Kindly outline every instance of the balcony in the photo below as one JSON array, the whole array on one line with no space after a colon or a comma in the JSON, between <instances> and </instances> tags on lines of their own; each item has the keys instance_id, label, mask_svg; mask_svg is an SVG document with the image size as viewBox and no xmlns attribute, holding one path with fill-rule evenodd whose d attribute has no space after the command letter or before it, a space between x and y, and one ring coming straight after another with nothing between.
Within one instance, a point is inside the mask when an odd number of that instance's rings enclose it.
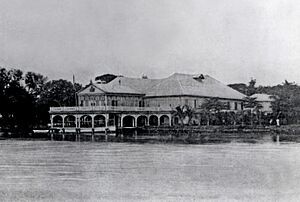
<instances>
[{"instance_id":1,"label":"balcony","mask_svg":"<svg viewBox=\"0 0 300 202\"><path fill-rule=\"evenodd\" d=\"M119 106L90 106L88 107L50 107L50 113L56 113L75 112L99 112L99 111L103 112L107 111L112 112L159 112L172 111L172 108L167 106L161 107L139 107Z\"/></svg>"}]
</instances>

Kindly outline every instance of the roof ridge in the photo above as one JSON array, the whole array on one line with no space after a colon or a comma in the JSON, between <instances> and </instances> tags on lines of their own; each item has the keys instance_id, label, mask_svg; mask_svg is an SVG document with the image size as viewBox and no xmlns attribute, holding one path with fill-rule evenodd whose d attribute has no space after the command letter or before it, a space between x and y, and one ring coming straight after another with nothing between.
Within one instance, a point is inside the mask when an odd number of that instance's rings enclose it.
<instances>
[{"instance_id":1,"label":"roof ridge","mask_svg":"<svg viewBox=\"0 0 300 202\"><path fill-rule=\"evenodd\" d=\"M225 84L220 81L219 80L208 75L205 75L206 77L217 82L218 83L223 87L227 87L229 86ZM231 90L236 93L241 94L239 95L244 95L244 94L234 89L229 87L230 89Z\"/></svg>"}]
</instances>

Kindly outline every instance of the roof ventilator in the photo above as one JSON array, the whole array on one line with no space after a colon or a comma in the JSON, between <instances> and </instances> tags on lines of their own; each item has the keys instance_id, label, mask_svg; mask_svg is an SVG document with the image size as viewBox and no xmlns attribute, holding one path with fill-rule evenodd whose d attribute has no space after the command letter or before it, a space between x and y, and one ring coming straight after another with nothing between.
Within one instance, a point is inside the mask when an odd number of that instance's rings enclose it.
<instances>
[{"instance_id":1,"label":"roof ventilator","mask_svg":"<svg viewBox=\"0 0 300 202\"><path fill-rule=\"evenodd\" d=\"M201 75L196 75L192 78L200 82L203 82L201 81L205 79L205 78L203 74L199 74Z\"/></svg>"}]
</instances>

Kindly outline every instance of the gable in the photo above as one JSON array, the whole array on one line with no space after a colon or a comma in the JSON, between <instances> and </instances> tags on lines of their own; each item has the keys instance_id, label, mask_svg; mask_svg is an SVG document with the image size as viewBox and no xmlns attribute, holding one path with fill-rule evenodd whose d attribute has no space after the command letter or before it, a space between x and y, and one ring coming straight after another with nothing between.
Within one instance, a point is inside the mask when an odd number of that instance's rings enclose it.
<instances>
[{"instance_id":1,"label":"gable","mask_svg":"<svg viewBox=\"0 0 300 202\"><path fill-rule=\"evenodd\" d=\"M89 94L104 94L105 92L99 88L92 84L88 86L84 89L79 92L78 95Z\"/></svg>"}]
</instances>

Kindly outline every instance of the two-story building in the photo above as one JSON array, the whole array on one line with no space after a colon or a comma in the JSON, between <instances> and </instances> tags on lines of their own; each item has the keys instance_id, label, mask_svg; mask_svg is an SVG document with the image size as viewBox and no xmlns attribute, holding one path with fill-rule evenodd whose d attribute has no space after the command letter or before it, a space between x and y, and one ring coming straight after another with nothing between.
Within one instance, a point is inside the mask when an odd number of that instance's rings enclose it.
<instances>
[{"instance_id":1,"label":"two-story building","mask_svg":"<svg viewBox=\"0 0 300 202\"><path fill-rule=\"evenodd\" d=\"M174 124L174 117L172 115L175 108L180 105L188 105L195 109L200 108L205 99L210 98L217 98L221 101L227 104L229 110L235 111L242 110L244 95L213 78L207 75L194 75L176 73L168 77L161 79L133 78L118 76L108 83L91 83L77 93L78 102L78 106L70 107L51 107L50 111L51 117L51 126L54 127L62 128L66 131L73 131L77 128L81 128L82 131L100 131L105 129L103 128L127 127L168 125Z\"/></svg>"}]
</instances>

